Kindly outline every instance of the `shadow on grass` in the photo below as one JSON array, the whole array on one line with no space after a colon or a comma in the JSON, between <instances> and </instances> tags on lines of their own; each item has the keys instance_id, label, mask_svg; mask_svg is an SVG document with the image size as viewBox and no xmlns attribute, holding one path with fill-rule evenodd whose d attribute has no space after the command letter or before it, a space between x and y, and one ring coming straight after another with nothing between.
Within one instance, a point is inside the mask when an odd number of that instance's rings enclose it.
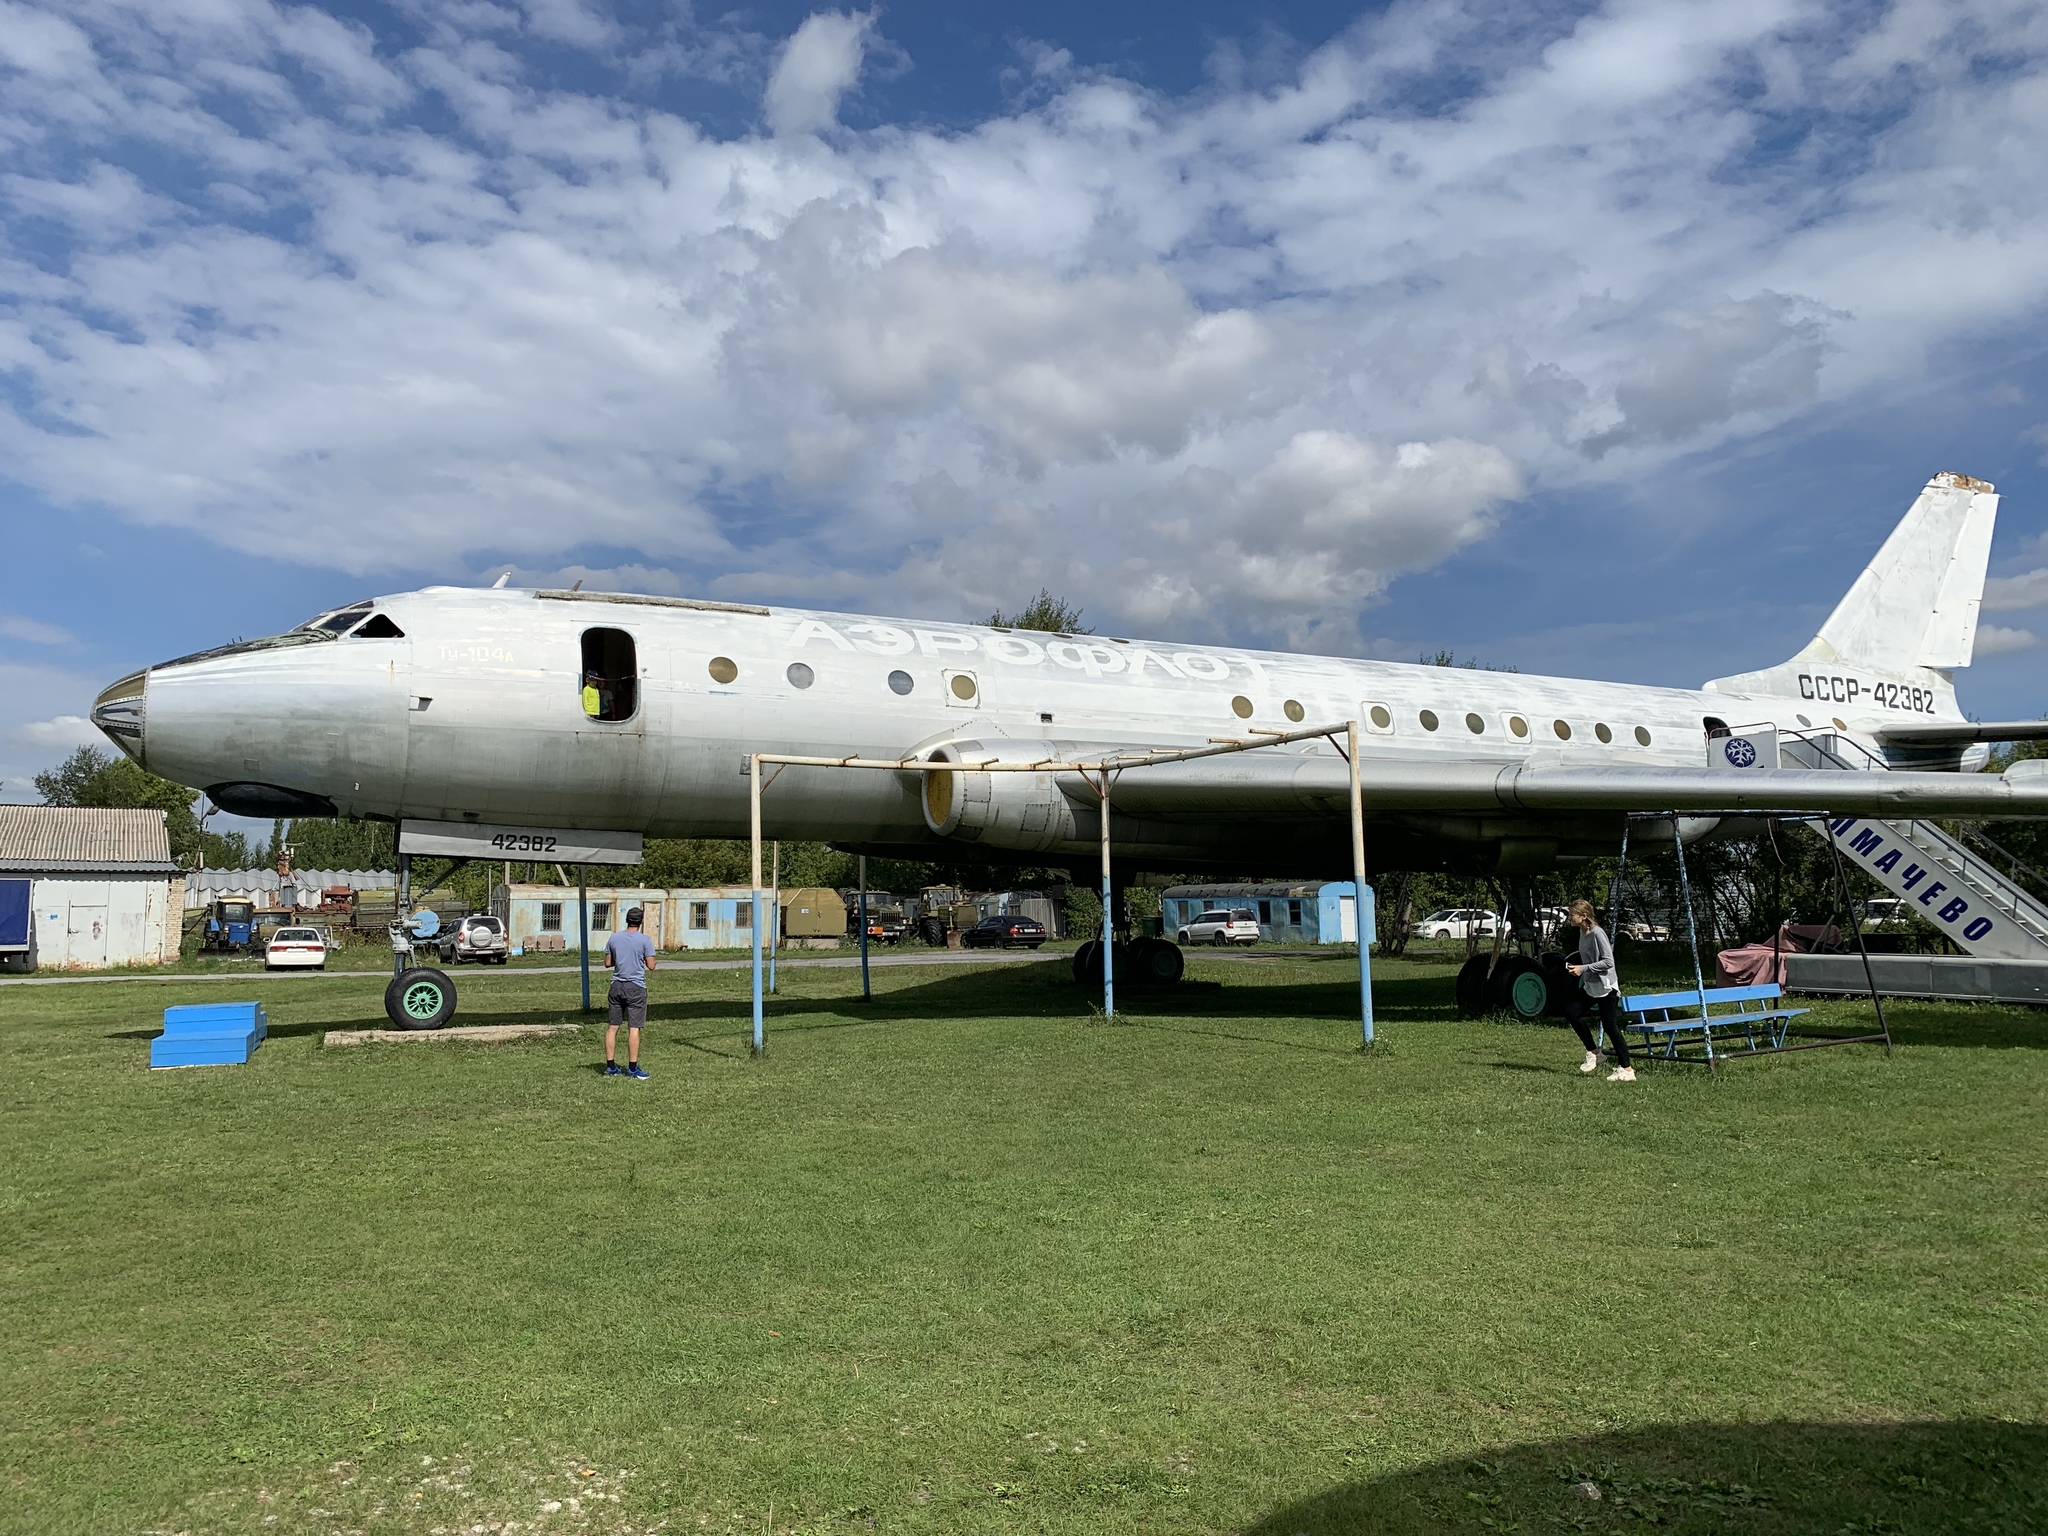
<instances>
[{"instance_id":1,"label":"shadow on grass","mask_svg":"<svg viewBox=\"0 0 2048 1536\"><path fill-rule=\"evenodd\" d=\"M1780 1533L1897 1533L1977 1533L2018 1536L2048 1530L2048 1427L1983 1420L1889 1425L1782 1424L1687 1424L1514 1447L1341 1486L1273 1512L1246 1529L1243 1536L1306 1536L1540 1530Z\"/></svg>"}]
</instances>

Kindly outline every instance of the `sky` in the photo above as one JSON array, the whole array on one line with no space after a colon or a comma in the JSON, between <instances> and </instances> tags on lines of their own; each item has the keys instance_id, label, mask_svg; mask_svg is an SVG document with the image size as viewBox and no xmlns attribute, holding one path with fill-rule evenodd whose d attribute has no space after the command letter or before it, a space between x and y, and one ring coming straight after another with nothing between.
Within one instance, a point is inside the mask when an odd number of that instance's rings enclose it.
<instances>
[{"instance_id":1,"label":"sky","mask_svg":"<svg viewBox=\"0 0 2048 1536\"><path fill-rule=\"evenodd\" d=\"M712 6L532 0L275 5L256 0L0 2L0 799L33 798L29 775L97 736L82 719L99 687L134 668L376 593L497 579L974 620L1050 587L1105 632L1411 660L1439 649L1522 670L1685 686L1781 660L1805 643L1930 475L1952 469L1996 482L2004 495L1977 663L1957 678L1964 709L1984 719L2039 715L2048 601L2048 13L2026 0L1331 4Z\"/></svg>"}]
</instances>

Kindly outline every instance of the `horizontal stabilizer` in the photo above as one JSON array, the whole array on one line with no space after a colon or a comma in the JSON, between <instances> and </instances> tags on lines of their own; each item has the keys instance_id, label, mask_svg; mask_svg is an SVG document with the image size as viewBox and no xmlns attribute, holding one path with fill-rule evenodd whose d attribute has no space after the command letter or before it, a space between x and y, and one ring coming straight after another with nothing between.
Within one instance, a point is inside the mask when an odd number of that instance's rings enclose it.
<instances>
[{"instance_id":1,"label":"horizontal stabilizer","mask_svg":"<svg viewBox=\"0 0 2048 1536\"><path fill-rule=\"evenodd\" d=\"M1886 742L1910 745L1958 745L1983 742L2008 742L2048 740L2048 718L2013 722L1951 722L1884 724L1876 727L1874 733Z\"/></svg>"}]
</instances>

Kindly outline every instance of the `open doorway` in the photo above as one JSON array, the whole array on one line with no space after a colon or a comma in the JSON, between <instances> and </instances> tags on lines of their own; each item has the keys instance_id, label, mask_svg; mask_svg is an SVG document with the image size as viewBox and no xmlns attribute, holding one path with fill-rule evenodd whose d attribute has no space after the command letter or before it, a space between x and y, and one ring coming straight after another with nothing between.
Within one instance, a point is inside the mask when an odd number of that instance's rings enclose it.
<instances>
[{"instance_id":1,"label":"open doorway","mask_svg":"<svg viewBox=\"0 0 2048 1536\"><path fill-rule=\"evenodd\" d=\"M636 713L638 668L635 642L628 632L610 628L591 628L582 634L582 671L579 685L584 712L592 719L615 722L629 720Z\"/></svg>"}]
</instances>

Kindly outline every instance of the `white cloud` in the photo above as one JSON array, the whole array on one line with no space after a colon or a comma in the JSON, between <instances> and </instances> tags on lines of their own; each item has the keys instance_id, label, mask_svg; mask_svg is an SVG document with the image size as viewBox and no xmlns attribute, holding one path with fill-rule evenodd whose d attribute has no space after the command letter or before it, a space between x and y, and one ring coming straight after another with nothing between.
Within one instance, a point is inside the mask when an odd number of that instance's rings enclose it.
<instances>
[{"instance_id":1,"label":"white cloud","mask_svg":"<svg viewBox=\"0 0 2048 1536\"><path fill-rule=\"evenodd\" d=\"M75 636L60 627L24 616L0 612L0 636L46 646L74 644Z\"/></svg>"},{"instance_id":2,"label":"white cloud","mask_svg":"<svg viewBox=\"0 0 2048 1536\"><path fill-rule=\"evenodd\" d=\"M442 10L409 53L355 25L258 0L199 10L108 0L62 13L0 1L0 366L12 381L0 428L10 473L54 500L361 573L394 567L430 548L479 571L577 572L701 591L985 612L1047 582L1107 622L1244 625L1343 650L1386 583L1482 539L1523 491L1627 478L1868 394L1918 388L1936 349L2036 324L2048 296L2048 195L2037 148L2048 125L2048 14L2015 0L1842 13L1794 0L1618 0L1574 18L1436 2L1395 6L1305 59L1291 79L1173 102L1047 53L1024 105L962 133L899 126L820 137L880 43L873 12L818 12L786 42L762 96L769 133L721 142L664 110L556 85L518 49L542 33L644 74L677 55L758 82L767 43L701 29L634 56L620 27L569 1Z\"/></svg>"},{"instance_id":3,"label":"white cloud","mask_svg":"<svg viewBox=\"0 0 2048 1536\"><path fill-rule=\"evenodd\" d=\"M1985 657L2022 652L2036 648L2039 642L2036 636L2028 630L1981 624L1976 633L1974 656Z\"/></svg>"},{"instance_id":4,"label":"white cloud","mask_svg":"<svg viewBox=\"0 0 2048 1536\"><path fill-rule=\"evenodd\" d=\"M2038 568L2015 576L1990 578L1986 580L1981 607L1987 611L2024 610L2048 605L2048 568Z\"/></svg>"},{"instance_id":5,"label":"white cloud","mask_svg":"<svg viewBox=\"0 0 2048 1536\"><path fill-rule=\"evenodd\" d=\"M873 13L816 12L807 18L786 45L767 85L763 104L770 127L778 134L810 133L835 125L841 97L858 82L868 37L876 21Z\"/></svg>"},{"instance_id":6,"label":"white cloud","mask_svg":"<svg viewBox=\"0 0 2048 1536\"><path fill-rule=\"evenodd\" d=\"M50 719L28 722L17 728L16 737L25 744L68 752L79 745L105 746L106 738L86 717L72 715L60 715Z\"/></svg>"},{"instance_id":7,"label":"white cloud","mask_svg":"<svg viewBox=\"0 0 2048 1536\"><path fill-rule=\"evenodd\" d=\"M53 666L0 661L0 802L33 802L39 799L32 784L33 774L53 767L80 744L112 749L106 738L84 716L94 696L106 682Z\"/></svg>"}]
</instances>

